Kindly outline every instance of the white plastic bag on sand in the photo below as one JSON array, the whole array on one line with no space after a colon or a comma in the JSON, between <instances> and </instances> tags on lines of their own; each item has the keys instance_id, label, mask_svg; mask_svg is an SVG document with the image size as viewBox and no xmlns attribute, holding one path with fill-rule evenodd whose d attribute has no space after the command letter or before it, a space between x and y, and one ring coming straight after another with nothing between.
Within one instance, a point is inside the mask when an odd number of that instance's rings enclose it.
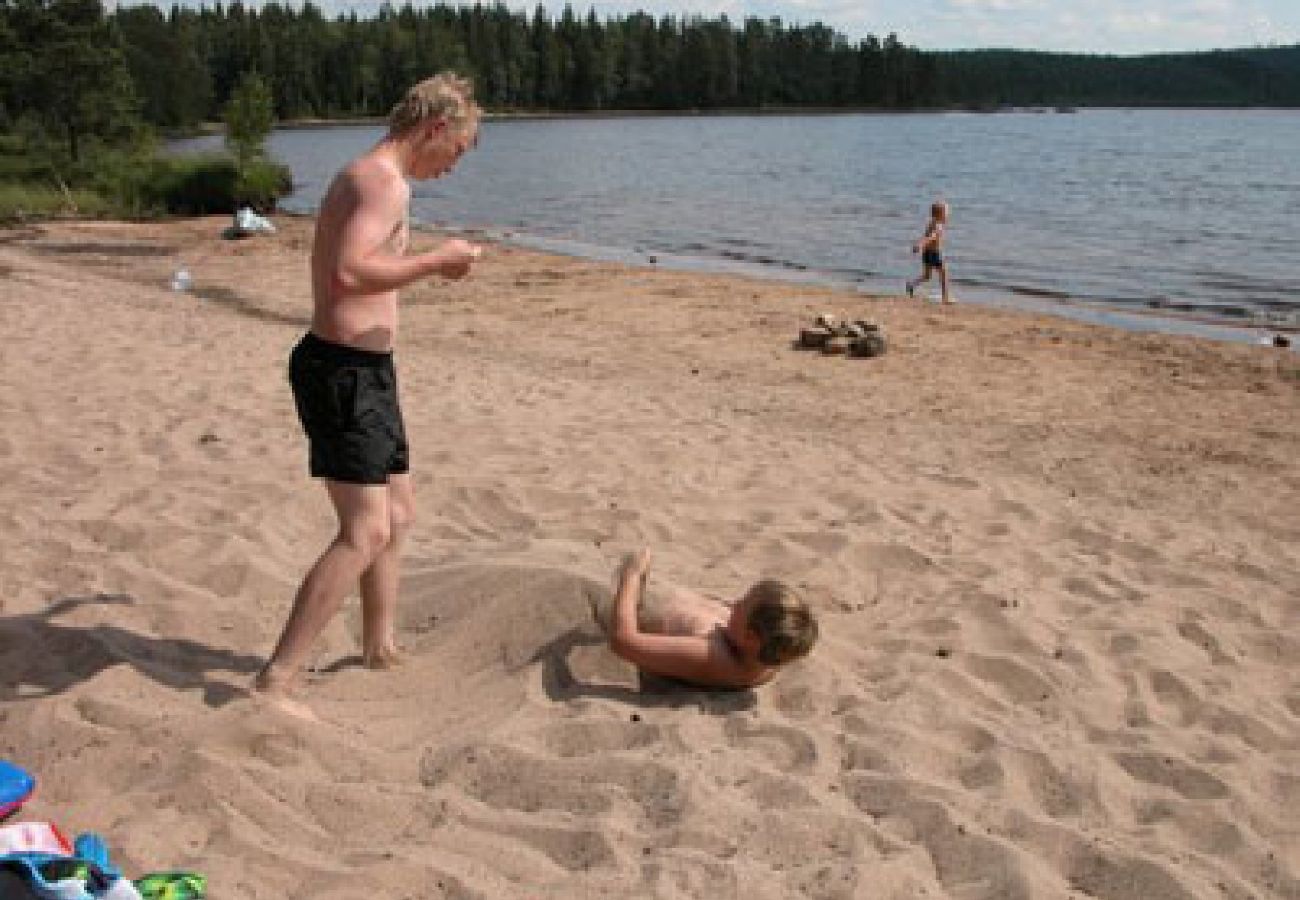
<instances>
[{"instance_id":1,"label":"white plastic bag on sand","mask_svg":"<svg viewBox=\"0 0 1300 900\"><path fill-rule=\"evenodd\" d=\"M242 207L235 213L235 230L241 234L275 233L275 228L269 220L259 215L249 207Z\"/></svg>"}]
</instances>

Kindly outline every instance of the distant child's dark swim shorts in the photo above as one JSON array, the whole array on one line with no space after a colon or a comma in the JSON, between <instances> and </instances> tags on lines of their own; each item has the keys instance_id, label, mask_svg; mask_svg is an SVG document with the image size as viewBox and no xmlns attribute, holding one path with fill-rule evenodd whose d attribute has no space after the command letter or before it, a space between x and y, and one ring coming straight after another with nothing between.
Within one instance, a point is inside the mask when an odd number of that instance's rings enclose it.
<instances>
[{"instance_id":1,"label":"distant child's dark swim shorts","mask_svg":"<svg viewBox=\"0 0 1300 900\"><path fill-rule=\"evenodd\" d=\"M944 264L942 255L939 250L927 249L923 252L922 261L924 265L934 268L942 268Z\"/></svg>"},{"instance_id":2,"label":"distant child's dark swim shorts","mask_svg":"<svg viewBox=\"0 0 1300 900\"><path fill-rule=\"evenodd\" d=\"M370 351L326 341L309 332L296 345L290 359L290 380L299 417L310 444L310 468L311 476L359 484L385 484L390 475L409 472L409 453L400 407L392 353Z\"/></svg>"}]
</instances>

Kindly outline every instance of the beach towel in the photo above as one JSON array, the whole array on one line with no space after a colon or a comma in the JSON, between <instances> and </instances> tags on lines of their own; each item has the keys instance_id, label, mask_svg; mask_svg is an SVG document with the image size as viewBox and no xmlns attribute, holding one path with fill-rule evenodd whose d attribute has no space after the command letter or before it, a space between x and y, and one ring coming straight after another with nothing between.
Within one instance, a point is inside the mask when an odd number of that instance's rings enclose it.
<instances>
[{"instance_id":1,"label":"beach towel","mask_svg":"<svg viewBox=\"0 0 1300 900\"><path fill-rule=\"evenodd\" d=\"M15 871L0 868L0 900L44 900L36 892L35 888L30 884L27 878Z\"/></svg>"},{"instance_id":2,"label":"beach towel","mask_svg":"<svg viewBox=\"0 0 1300 900\"><path fill-rule=\"evenodd\" d=\"M22 852L0 856L0 871L10 885L21 881L25 892L19 897L33 897L39 900L141 900L141 895L131 880L106 874L94 862L58 854ZM0 894L1 900L10 900L7 895Z\"/></svg>"},{"instance_id":3,"label":"beach towel","mask_svg":"<svg viewBox=\"0 0 1300 900\"><path fill-rule=\"evenodd\" d=\"M0 827L0 855L28 853L39 853L60 856L68 856L72 854L72 846L56 826L48 822L36 821L18 823Z\"/></svg>"}]
</instances>

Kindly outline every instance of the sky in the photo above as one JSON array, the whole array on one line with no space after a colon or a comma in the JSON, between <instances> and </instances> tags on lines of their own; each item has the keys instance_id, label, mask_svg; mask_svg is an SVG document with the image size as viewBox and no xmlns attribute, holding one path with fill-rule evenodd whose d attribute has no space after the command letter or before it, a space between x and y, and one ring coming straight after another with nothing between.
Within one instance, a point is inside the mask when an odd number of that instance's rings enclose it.
<instances>
[{"instance_id":1,"label":"sky","mask_svg":"<svg viewBox=\"0 0 1300 900\"><path fill-rule=\"evenodd\" d=\"M644 0L573 0L573 8L582 14L593 7L600 18L642 10L655 14L699 14L712 18L725 12L734 22L750 16L780 16L787 24L808 24L818 20L853 39L896 32L903 43L925 49L987 48L991 47L1126 54L1300 43L1300 0L1022 0ZM328 14L355 9L360 16L373 13L381 0L313 0ZM510 8L532 10L537 0L505 0ZM563 8L563 0L543 0L544 7L555 14Z\"/></svg>"}]
</instances>

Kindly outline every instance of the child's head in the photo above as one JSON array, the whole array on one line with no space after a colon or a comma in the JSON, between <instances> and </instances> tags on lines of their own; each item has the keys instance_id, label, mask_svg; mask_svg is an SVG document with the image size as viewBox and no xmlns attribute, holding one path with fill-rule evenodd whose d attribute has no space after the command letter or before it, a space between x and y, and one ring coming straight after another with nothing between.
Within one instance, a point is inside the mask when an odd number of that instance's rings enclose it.
<instances>
[{"instance_id":1,"label":"child's head","mask_svg":"<svg viewBox=\"0 0 1300 900\"><path fill-rule=\"evenodd\" d=\"M735 616L740 619L736 624L743 627L747 643L755 647L758 661L769 666L781 665L806 655L812 648L818 637L818 625L809 606L784 583L774 580L762 580L752 586L735 608Z\"/></svg>"},{"instance_id":2,"label":"child's head","mask_svg":"<svg viewBox=\"0 0 1300 900\"><path fill-rule=\"evenodd\" d=\"M931 217L937 221L944 221L948 218L949 208L947 202L937 201L931 205Z\"/></svg>"}]
</instances>

